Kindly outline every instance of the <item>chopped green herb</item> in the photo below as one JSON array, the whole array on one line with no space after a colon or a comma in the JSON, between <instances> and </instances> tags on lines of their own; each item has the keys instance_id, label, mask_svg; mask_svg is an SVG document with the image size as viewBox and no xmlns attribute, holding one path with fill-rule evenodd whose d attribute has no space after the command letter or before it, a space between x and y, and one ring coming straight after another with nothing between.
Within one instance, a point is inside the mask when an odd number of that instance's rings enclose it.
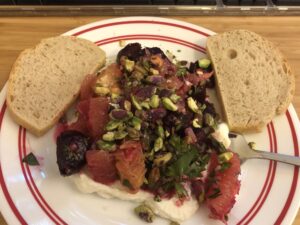
<instances>
[{"instance_id":1,"label":"chopped green herb","mask_svg":"<svg viewBox=\"0 0 300 225\"><path fill-rule=\"evenodd\" d=\"M181 183L176 183L174 184L177 196L180 198L187 196L188 194L186 190Z\"/></svg>"},{"instance_id":2,"label":"chopped green herb","mask_svg":"<svg viewBox=\"0 0 300 225\"><path fill-rule=\"evenodd\" d=\"M31 166L36 166L40 165L35 155L31 152L32 153L27 154L22 160L23 163L26 163Z\"/></svg>"}]
</instances>

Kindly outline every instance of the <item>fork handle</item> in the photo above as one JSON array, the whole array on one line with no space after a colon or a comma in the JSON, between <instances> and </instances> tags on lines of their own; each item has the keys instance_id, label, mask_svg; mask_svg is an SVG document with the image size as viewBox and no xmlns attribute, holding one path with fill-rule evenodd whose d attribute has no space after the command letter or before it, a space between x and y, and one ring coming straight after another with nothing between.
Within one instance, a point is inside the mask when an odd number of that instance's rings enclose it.
<instances>
[{"instance_id":1,"label":"fork handle","mask_svg":"<svg viewBox=\"0 0 300 225\"><path fill-rule=\"evenodd\" d=\"M256 150L253 151L256 153L254 157L256 158L265 159L282 162L283 163L292 164L290 165L300 166L300 157L286 155L282 154L267 152Z\"/></svg>"}]
</instances>

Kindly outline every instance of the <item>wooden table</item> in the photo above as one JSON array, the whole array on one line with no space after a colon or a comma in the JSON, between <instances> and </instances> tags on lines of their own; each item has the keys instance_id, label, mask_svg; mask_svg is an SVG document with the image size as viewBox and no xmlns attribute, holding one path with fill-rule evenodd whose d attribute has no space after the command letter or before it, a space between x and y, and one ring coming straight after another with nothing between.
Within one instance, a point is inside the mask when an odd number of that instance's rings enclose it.
<instances>
[{"instance_id":1,"label":"wooden table","mask_svg":"<svg viewBox=\"0 0 300 225\"><path fill-rule=\"evenodd\" d=\"M0 88L2 88L6 81L12 65L21 50L32 46L39 42L40 39L57 35L81 25L105 19L109 17L43 17L39 18L35 17L12 18L0 17ZM241 28L253 30L275 42L285 55L290 63L296 75L296 88L300 86L300 17L172 17L174 18L203 26L216 32L220 32L233 29ZM293 103L299 116L300 114L300 88L297 88ZM300 213L298 213L293 225L300 225ZM6 224L0 214L0 225Z\"/></svg>"}]
</instances>

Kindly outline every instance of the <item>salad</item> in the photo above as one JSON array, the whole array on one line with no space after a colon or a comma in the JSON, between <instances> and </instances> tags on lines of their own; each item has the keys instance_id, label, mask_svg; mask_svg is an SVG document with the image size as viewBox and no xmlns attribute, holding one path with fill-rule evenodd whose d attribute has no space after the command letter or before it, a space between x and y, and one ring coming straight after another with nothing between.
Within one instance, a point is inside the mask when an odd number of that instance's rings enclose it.
<instances>
[{"instance_id":1,"label":"salad","mask_svg":"<svg viewBox=\"0 0 300 225\"><path fill-rule=\"evenodd\" d=\"M210 217L220 220L226 223L228 214L234 205L236 195L239 191L240 185L238 178L240 171L240 163L237 155L229 150L228 131L222 136L221 130L227 125L222 124L213 104L208 100L207 89L214 87L214 73L209 59L203 58L196 62L179 61L174 57L166 54L158 47L144 48L138 43L130 43L118 52L116 61L97 75L88 75L82 84L79 101L76 105L76 122L71 122L65 118L61 120L57 142L57 162L61 175L66 176L83 173L97 183L111 187L117 183L130 195L136 195L140 192L146 192L151 195L154 202L162 202L172 198L176 200L176 207L181 207L193 198L200 204L204 204L210 209ZM136 207L135 211L144 221L153 222L155 209L145 203Z\"/></svg>"}]
</instances>

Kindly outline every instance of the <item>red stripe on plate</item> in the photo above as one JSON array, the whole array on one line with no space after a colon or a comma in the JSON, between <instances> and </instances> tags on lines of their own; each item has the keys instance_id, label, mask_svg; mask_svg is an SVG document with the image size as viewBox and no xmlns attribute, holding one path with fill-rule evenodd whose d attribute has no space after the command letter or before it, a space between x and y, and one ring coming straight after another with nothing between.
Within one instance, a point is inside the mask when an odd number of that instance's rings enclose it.
<instances>
[{"instance_id":1,"label":"red stripe on plate","mask_svg":"<svg viewBox=\"0 0 300 225\"><path fill-rule=\"evenodd\" d=\"M194 49L202 49L200 50L205 51L207 50L203 47L190 42L186 41L180 39L167 36L159 35L138 34L132 34L130 35L124 35L108 38L95 42L96 44L101 45L106 44L106 42L111 43L112 40L128 40L128 38L132 38L132 39L136 37L136 39L141 38L145 39L146 38L152 39L154 38L158 38L158 40L162 39L163 40L170 40L170 42L178 43L183 44Z\"/></svg>"},{"instance_id":2,"label":"red stripe on plate","mask_svg":"<svg viewBox=\"0 0 300 225\"><path fill-rule=\"evenodd\" d=\"M30 186L30 182L24 166L25 163L22 162L22 159L26 156L26 152L25 151L23 156L22 151L23 147L22 142L23 144L22 139L24 139L26 130L20 126L19 129L18 147L19 149L19 158L23 175L25 179L27 185L31 193L35 200L38 204L40 207L52 221L56 224L58 224L49 212L44 207L39 200L35 194L35 193L31 185ZM28 166L27 163L26 165Z\"/></svg>"},{"instance_id":3,"label":"red stripe on plate","mask_svg":"<svg viewBox=\"0 0 300 225\"><path fill-rule=\"evenodd\" d=\"M298 179L299 169L300 168L295 166L294 169L294 173L292 182L289 194L284 206L280 214L276 220L275 224L277 225L281 224L287 213L294 196L296 190ZM294 152L295 156L299 156L299 150L298 141L293 121L289 112L288 110L286 113L286 116L290 127L293 140L294 148Z\"/></svg>"},{"instance_id":4,"label":"red stripe on plate","mask_svg":"<svg viewBox=\"0 0 300 225\"><path fill-rule=\"evenodd\" d=\"M265 194L260 203L256 209L250 217L245 223L245 224L249 224L251 220L255 217L263 205L267 198L271 190L274 180L276 171L277 163L273 161L271 161L270 164L272 164L272 169L270 178L270 182L265 193ZM272 122L267 126L269 135L273 139L269 141L273 141L274 145L272 146L271 151L271 153L273 149L276 154L277 152L277 141L275 133L273 127L272 129L273 124Z\"/></svg>"},{"instance_id":5,"label":"red stripe on plate","mask_svg":"<svg viewBox=\"0 0 300 225\"><path fill-rule=\"evenodd\" d=\"M2 170L1 163L0 166L0 185L7 202L13 213L22 225L26 225L27 224L25 220L15 205L10 195L6 185ZM3 118L6 110L6 102L5 100L1 109L0 116L0 130L1 130Z\"/></svg>"},{"instance_id":6,"label":"red stripe on plate","mask_svg":"<svg viewBox=\"0 0 300 225\"><path fill-rule=\"evenodd\" d=\"M144 36L126 36L128 37L123 37L119 39L115 39L104 42L97 43L98 47L99 46L122 40L151 40L162 41L169 42L185 46L201 52L205 53L205 49L189 45L188 42L182 42L176 41L173 39L165 38L161 38L153 36L154 37Z\"/></svg>"},{"instance_id":7,"label":"red stripe on plate","mask_svg":"<svg viewBox=\"0 0 300 225\"><path fill-rule=\"evenodd\" d=\"M169 26L176 27L183 29L188 30L193 32L207 37L210 35L206 33L193 28L182 25L176 24L169 22L156 21L138 20L134 20L130 21L125 21L115 22L99 25L92 27L88 28L84 30L79 31L71 35L76 36L98 29L100 29L106 27L114 26L118 25L137 24L156 24Z\"/></svg>"},{"instance_id":8,"label":"red stripe on plate","mask_svg":"<svg viewBox=\"0 0 300 225\"><path fill-rule=\"evenodd\" d=\"M67 225L67 223L62 220L53 210L48 204L43 197L39 191L35 183L33 178L28 164L26 164L25 167L25 173L26 177L28 174L30 182L29 184L28 182L28 186L30 186L31 193L32 193L35 199L41 207L49 217L55 224L62 224ZM23 137L19 139L22 139L21 151L23 152L23 156L26 156L27 153L26 148L26 129L23 129Z\"/></svg>"},{"instance_id":9,"label":"red stripe on plate","mask_svg":"<svg viewBox=\"0 0 300 225\"><path fill-rule=\"evenodd\" d=\"M269 165L269 166L266 178L262 189L257 199L253 205L250 209L245 215L237 224L237 225L246 224L248 224L243 221L247 220L247 222L248 222L253 219L253 210L256 215L257 210L257 206L258 208L261 204L261 199L265 198L266 192L268 188L269 188L271 175L273 171L273 164L270 160ZM267 128L269 140L270 151L273 152L273 140L272 135L268 124Z\"/></svg>"}]
</instances>

